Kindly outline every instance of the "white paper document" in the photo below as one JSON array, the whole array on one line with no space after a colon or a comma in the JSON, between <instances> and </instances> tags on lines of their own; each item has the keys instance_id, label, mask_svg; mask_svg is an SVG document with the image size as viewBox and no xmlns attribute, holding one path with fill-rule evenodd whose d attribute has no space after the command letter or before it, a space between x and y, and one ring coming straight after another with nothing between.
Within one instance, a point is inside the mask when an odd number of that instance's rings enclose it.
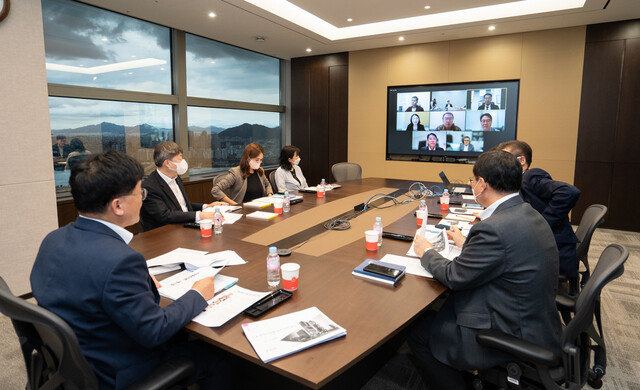
<instances>
[{"instance_id":1,"label":"white paper document","mask_svg":"<svg viewBox=\"0 0 640 390\"><path fill-rule=\"evenodd\" d=\"M251 202L247 202L243 203L243 207L263 208L270 206L273 202L273 198L271 197L263 197L252 200Z\"/></svg>"},{"instance_id":2,"label":"white paper document","mask_svg":"<svg viewBox=\"0 0 640 390\"><path fill-rule=\"evenodd\" d=\"M207 267L205 268L200 268L194 271L185 270L164 280L160 281L161 286L158 290L161 296L174 300L179 298L192 288L193 284L197 281L207 277L216 276L220 269ZM214 284L217 291L218 287L214 280ZM220 289L224 288L226 286L220 286Z\"/></svg>"},{"instance_id":3,"label":"white paper document","mask_svg":"<svg viewBox=\"0 0 640 390\"><path fill-rule=\"evenodd\" d=\"M406 267L405 272L411 274L425 277L434 278L428 271L427 272L421 264L419 259L414 257L398 256L399 255L386 254L380 261L393 264L404 266Z\"/></svg>"},{"instance_id":4,"label":"white paper document","mask_svg":"<svg viewBox=\"0 0 640 390\"><path fill-rule=\"evenodd\" d=\"M254 212L246 215L247 218L251 218L265 220L269 220L274 218L278 216L280 214L275 213L260 211L256 211Z\"/></svg>"},{"instance_id":5,"label":"white paper document","mask_svg":"<svg viewBox=\"0 0 640 390\"><path fill-rule=\"evenodd\" d=\"M347 331L338 325L321 312L316 306L304 310L265 320L251 323L243 323L242 328L247 338L261 360L266 363L330 340L347 335Z\"/></svg>"},{"instance_id":6,"label":"white paper document","mask_svg":"<svg viewBox=\"0 0 640 390\"><path fill-rule=\"evenodd\" d=\"M158 275L175 271L181 269L181 267L178 263L174 265L156 266L149 268L149 273L152 275Z\"/></svg>"},{"instance_id":7,"label":"white paper document","mask_svg":"<svg viewBox=\"0 0 640 390\"><path fill-rule=\"evenodd\" d=\"M480 211L479 210L475 208L454 207L450 207L449 212L454 214L463 215L471 215L469 216L475 215L472 213L476 213Z\"/></svg>"},{"instance_id":8,"label":"white paper document","mask_svg":"<svg viewBox=\"0 0 640 390\"><path fill-rule=\"evenodd\" d=\"M222 325L268 294L270 292L258 292L242 288L235 284L234 286L218 294L208 301L208 305L205 310L192 320L207 327L218 327Z\"/></svg>"},{"instance_id":9,"label":"white paper document","mask_svg":"<svg viewBox=\"0 0 640 390\"><path fill-rule=\"evenodd\" d=\"M468 200L475 201L475 196L471 195L462 195L462 199L464 200Z\"/></svg>"},{"instance_id":10,"label":"white paper document","mask_svg":"<svg viewBox=\"0 0 640 390\"><path fill-rule=\"evenodd\" d=\"M446 234L446 230L442 229L434 233L433 231L427 229L427 233L425 237L432 245L434 250L435 250L442 256L450 260L451 260L460 254L460 249L453 245L450 245ZM410 247L406 254L407 256L418 257L414 250L414 243L413 241ZM417 230L416 235L420 233L420 229Z\"/></svg>"},{"instance_id":11,"label":"white paper document","mask_svg":"<svg viewBox=\"0 0 640 390\"><path fill-rule=\"evenodd\" d=\"M189 261L196 261L202 257L202 256L206 255L207 251L201 251L183 248L177 248L173 250L164 254L148 260L146 265L150 268L156 266L174 266Z\"/></svg>"},{"instance_id":12,"label":"white paper document","mask_svg":"<svg viewBox=\"0 0 640 390\"><path fill-rule=\"evenodd\" d=\"M242 209L242 206L238 205L217 205L219 206L208 207L203 210L203 211L208 212L214 212L215 208L219 208L220 212L223 213L230 213L234 211Z\"/></svg>"}]
</instances>

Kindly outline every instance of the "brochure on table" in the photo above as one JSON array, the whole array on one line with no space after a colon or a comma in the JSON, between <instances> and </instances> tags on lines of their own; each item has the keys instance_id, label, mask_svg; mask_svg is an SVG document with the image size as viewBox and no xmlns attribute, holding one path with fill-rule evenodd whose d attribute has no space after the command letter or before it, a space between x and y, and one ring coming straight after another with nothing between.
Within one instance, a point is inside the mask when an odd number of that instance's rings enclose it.
<instances>
[{"instance_id":1,"label":"brochure on table","mask_svg":"<svg viewBox=\"0 0 640 390\"><path fill-rule=\"evenodd\" d=\"M275 213L260 211L256 211L254 212L246 215L247 218L259 219L264 220L269 220L274 218L278 216L280 214Z\"/></svg>"},{"instance_id":2,"label":"brochure on table","mask_svg":"<svg viewBox=\"0 0 640 390\"><path fill-rule=\"evenodd\" d=\"M242 328L248 340L261 360L266 363L308 348L321 343L346 335L347 331L338 325L321 312L316 306L304 310L265 320L251 323L243 323Z\"/></svg>"},{"instance_id":3,"label":"brochure on table","mask_svg":"<svg viewBox=\"0 0 640 390\"><path fill-rule=\"evenodd\" d=\"M208 305L205 310L192 320L207 327L219 327L270 293L268 292L258 292L246 289L236 285L214 296L211 300L207 301Z\"/></svg>"},{"instance_id":4,"label":"brochure on table","mask_svg":"<svg viewBox=\"0 0 640 390\"><path fill-rule=\"evenodd\" d=\"M148 260L147 265L151 273L155 272L157 269L174 270L180 268L180 264L184 263L187 269L192 270L203 267L211 267L246 264L246 261L241 258L235 251L228 250L212 253L208 253L204 251L193 250L184 248L178 248L157 257Z\"/></svg>"},{"instance_id":5,"label":"brochure on table","mask_svg":"<svg viewBox=\"0 0 640 390\"><path fill-rule=\"evenodd\" d=\"M238 281L238 278L234 278L222 275L218 275L219 269L208 267L204 268L200 268L194 271L185 270L164 280L160 281L161 286L158 290L161 296L174 300L179 298L191 289L194 283L199 280L208 277L215 276L214 281L215 291L216 293L233 285Z\"/></svg>"}]
</instances>

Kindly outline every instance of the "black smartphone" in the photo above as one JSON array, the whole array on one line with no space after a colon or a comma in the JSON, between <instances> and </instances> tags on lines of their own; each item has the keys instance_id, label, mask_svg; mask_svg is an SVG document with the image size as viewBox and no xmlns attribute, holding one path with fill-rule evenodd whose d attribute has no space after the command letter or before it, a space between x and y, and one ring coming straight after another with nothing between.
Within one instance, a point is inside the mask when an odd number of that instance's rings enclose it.
<instances>
[{"instance_id":1,"label":"black smartphone","mask_svg":"<svg viewBox=\"0 0 640 390\"><path fill-rule=\"evenodd\" d=\"M434 226L436 227L434 228L448 230L450 229L450 226L449 225L439 224Z\"/></svg>"},{"instance_id":2,"label":"black smartphone","mask_svg":"<svg viewBox=\"0 0 640 390\"><path fill-rule=\"evenodd\" d=\"M199 229L200 227L200 225L198 223L194 222L187 222L182 226L186 227Z\"/></svg>"},{"instance_id":3,"label":"black smartphone","mask_svg":"<svg viewBox=\"0 0 640 390\"><path fill-rule=\"evenodd\" d=\"M400 275L401 271L400 270L387 267L379 265L374 263L370 263L362 269L365 271L392 278L396 279L395 278Z\"/></svg>"},{"instance_id":4,"label":"black smartphone","mask_svg":"<svg viewBox=\"0 0 640 390\"><path fill-rule=\"evenodd\" d=\"M287 291L282 289L279 289L271 293L255 303L244 311L244 313L250 316L255 318L260 316L266 312L284 301L292 296L292 292Z\"/></svg>"}]
</instances>

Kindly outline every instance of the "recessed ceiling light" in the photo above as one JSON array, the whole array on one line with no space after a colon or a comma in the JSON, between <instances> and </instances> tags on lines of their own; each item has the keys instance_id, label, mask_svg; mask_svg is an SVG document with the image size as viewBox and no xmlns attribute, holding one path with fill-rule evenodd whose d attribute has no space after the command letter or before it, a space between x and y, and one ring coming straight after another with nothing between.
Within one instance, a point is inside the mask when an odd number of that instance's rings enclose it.
<instances>
[{"instance_id":1,"label":"recessed ceiling light","mask_svg":"<svg viewBox=\"0 0 640 390\"><path fill-rule=\"evenodd\" d=\"M423 8L425 9L429 9L432 7L428 5L427 5Z\"/></svg>"},{"instance_id":2,"label":"recessed ceiling light","mask_svg":"<svg viewBox=\"0 0 640 390\"><path fill-rule=\"evenodd\" d=\"M491 31L495 30L497 28L493 25L492 25L488 27L488 30Z\"/></svg>"},{"instance_id":3,"label":"recessed ceiling light","mask_svg":"<svg viewBox=\"0 0 640 390\"><path fill-rule=\"evenodd\" d=\"M213 12L211 12L207 15L212 18L216 16L217 15Z\"/></svg>"},{"instance_id":4,"label":"recessed ceiling light","mask_svg":"<svg viewBox=\"0 0 640 390\"><path fill-rule=\"evenodd\" d=\"M306 51L307 52L312 52L312 49L311 48L307 48Z\"/></svg>"},{"instance_id":5,"label":"recessed ceiling light","mask_svg":"<svg viewBox=\"0 0 640 390\"><path fill-rule=\"evenodd\" d=\"M352 22L354 20L352 18L348 18L347 20L348 22Z\"/></svg>"},{"instance_id":6,"label":"recessed ceiling light","mask_svg":"<svg viewBox=\"0 0 640 390\"><path fill-rule=\"evenodd\" d=\"M401 36L397 39L400 41L404 41L405 38L402 36Z\"/></svg>"},{"instance_id":7,"label":"recessed ceiling light","mask_svg":"<svg viewBox=\"0 0 640 390\"><path fill-rule=\"evenodd\" d=\"M262 36L256 36L255 39L257 42L264 42L265 40L266 39Z\"/></svg>"},{"instance_id":8,"label":"recessed ceiling light","mask_svg":"<svg viewBox=\"0 0 640 390\"><path fill-rule=\"evenodd\" d=\"M108 40L108 39L104 37L100 39L104 42L107 42Z\"/></svg>"},{"instance_id":9,"label":"recessed ceiling light","mask_svg":"<svg viewBox=\"0 0 640 390\"><path fill-rule=\"evenodd\" d=\"M210 61L211 64L215 64L215 61L211 60L213 61Z\"/></svg>"}]
</instances>

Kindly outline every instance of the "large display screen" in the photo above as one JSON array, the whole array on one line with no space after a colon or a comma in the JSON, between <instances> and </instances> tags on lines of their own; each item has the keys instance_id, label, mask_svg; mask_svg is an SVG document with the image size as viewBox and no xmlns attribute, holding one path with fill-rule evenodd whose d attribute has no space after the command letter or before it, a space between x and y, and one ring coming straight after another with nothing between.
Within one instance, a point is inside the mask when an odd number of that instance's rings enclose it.
<instances>
[{"instance_id":1,"label":"large display screen","mask_svg":"<svg viewBox=\"0 0 640 390\"><path fill-rule=\"evenodd\" d=\"M437 156L457 158L474 157L504 141L515 139L518 107L519 80L464 83L403 86L388 86L387 139L387 159L406 159L406 156Z\"/></svg>"}]
</instances>

